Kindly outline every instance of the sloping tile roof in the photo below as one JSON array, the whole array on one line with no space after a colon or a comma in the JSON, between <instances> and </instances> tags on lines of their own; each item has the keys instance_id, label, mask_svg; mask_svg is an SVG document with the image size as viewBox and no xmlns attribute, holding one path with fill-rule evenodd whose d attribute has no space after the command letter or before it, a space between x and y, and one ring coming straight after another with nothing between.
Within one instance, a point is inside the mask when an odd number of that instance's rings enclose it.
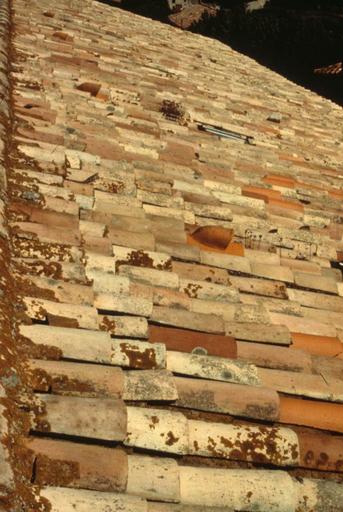
<instances>
[{"instance_id":1,"label":"sloping tile roof","mask_svg":"<svg viewBox=\"0 0 343 512\"><path fill-rule=\"evenodd\" d=\"M329 75L342 75L343 73L343 67L342 62L338 62L338 63L324 67L319 68L315 69L315 73Z\"/></svg>"},{"instance_id":2,"label":"sloping tile roof","mask_svg":"<svg viewBox=\"0 0 343 512\"><path fill-rule=\"evenodd\" d=\"M0 489L5 511L196 512L244 511L277 512L337 512L342 510L343 440L343 284L339 262L342 252L343 109L296 85L216 41L180 31L93 1L58 2L14 0L10 13L7 1L1 5L2 71L1 262L1 398Z\"/></svg>"},{"instance_id":3,"label":"sloping tile roof","mask_svg":"<svg viewBox=\"0 0 343 512\"><path fill-rule=\"evenodd\" d=\"M206 5L198 3L184 8L180 11L173 14L169 15L169 20L176 26L183 29L189 28L193 23L199 22L202 17L206 14L210 16L216 16L219 9L219 5L211 4Z\"/></svg>"}]
</instances>

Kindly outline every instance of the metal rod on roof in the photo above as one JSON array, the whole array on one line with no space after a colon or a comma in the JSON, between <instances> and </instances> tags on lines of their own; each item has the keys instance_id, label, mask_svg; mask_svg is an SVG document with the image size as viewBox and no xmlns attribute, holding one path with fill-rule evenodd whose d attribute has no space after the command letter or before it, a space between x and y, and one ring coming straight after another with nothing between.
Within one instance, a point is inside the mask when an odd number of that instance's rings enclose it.
<instances>
[{"instance_id":1,"label":"metal rod on roof","mask_svg":"<svg viewBox=\"0 0 343 512\"><path fill-rule=\"evenodd\" d=\"M242 134L239 133L234 131L222 129L222 128L211 125L201 123L198 126L199 129L206 132L211 133L220 137L229 139L234 140L241 140L248 144L253 144L253 137Z\"/></svg>"}]
</instances>

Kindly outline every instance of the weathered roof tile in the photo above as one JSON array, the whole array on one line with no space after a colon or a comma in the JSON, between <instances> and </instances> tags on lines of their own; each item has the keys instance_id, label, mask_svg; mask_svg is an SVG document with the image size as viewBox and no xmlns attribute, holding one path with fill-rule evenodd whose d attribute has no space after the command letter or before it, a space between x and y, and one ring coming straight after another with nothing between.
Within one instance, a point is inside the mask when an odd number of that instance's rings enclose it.
<instances>
[{"instance_id":1,"label":"weathered roof tile","mask_svg":"<svg viewBox=\"0 0 343 512\"><path fill-rule=\"evenodd\" d=\"M114 399L85 398L61 396L45 394L40 394L39 399L42 409L42 413L38 415L38 419L33 423L33 429L42 432L49 432L81 437L106 440L111 441L123 441L126 435L127 425L126 410L122 401ZM71 409L73 414L68 414Z\"/></svg>"},{"instance_id":2,"label":"weathered roof tile","mask_svg":"<svg viewBox=\"0 0 343 512\"><path fill-rule=\"evenodd\" d=\"M262 325L258 323L248 322L250 323L242 322L227 322L225 326L225 333L230 336L234 336L237 339L241 340L282 345L290 345L291 339L289 329L280 322L275 322L275 325Z\"/></svg>"},{"instance_id":3,"label":"weathered roof tile","mask_svg":"<svg viewBox=\"0 0 343 512\"><path fill-rule=\"evenodd\" d=\"M181 466L180 471L181 501L187 504L226 507L238 510L250 509L267 510L275 512L293 512L296 505L294 497L295 493L292 479L286 472L250 470L246 475L244 470L231 470L204 468L196 468ZM201 481L203 486L201 494L199 493L198 482Z\"/></svg>"},{"instance_id":4,"label":"weathered roof tile","mask_svg":"<svg viewBox=\"0 0 343 512\"><path fill-rule=\"evenodd\" d=\"M95 296L94 304L97 309L103 311L109 311L132 314L135 315L148 317L152 315L153 310L153 306L152 301L147 300L144 298L137 297L133 295L121 296L116 296L109 293L96 293Z\"/></svg>"},{"instance_id":5,"label":"weathered roof tile","mask_svg":"<svg viewBox=\"0 0 343 512\"><path fill-rule=\"evenodd\" d=\"M42 321L49 319L54 325L54 319L61 319L63 324L63 318L67 324L70 320L74 327L80 327L86 329L97 329L98 325L96 310L94 307L74 304L62 303L31 297L25 297L24 301L26 308L27 314L30 318Z\"/></svg>"},{"instance_id":6,"label":"weathered roof tile","mask_svg":"<svg viewBox=\"0 0 343 512\"><path fill-rule=\"evenodd\" d=\"M74 442L31 437L26 446L36 454L36 468L35 483L43 485L90 489L97 491L116 492L125 492L127 480L127 456L123 450L93 445L81 445ZM69 474L63 475L63 469L69 465ZM78 471L73 473L73 467L77 463Z\"/></svg>"},{"instance_id":7,"label":"weathered roof tile","mask_svg":"<svg viewBox=\"0 0 343 512\"><path fill-rule=\"evenodd\" d=\"M168 350L175 350L179 352L207 353L210 355L232 358L236 358L237 352L236 344L234 339L227 336L212 334L208 334L190 330L165 327L154 325L149 325L149 341L153 343L159 342L165 344Z\"/></svg>"},{"instance_id":8,"label":"weathered roof tile","mask_svg":"<svg viewBox=\"0 0 343 512\"><path fill-rule=\"evenodd\" d=\"M71 510L78 512L91 512L96 507L101 512L115 512L120 509L124 512L147 512L147 502L140 497L130 496L126 494L114 494L111 492L100 492L81 489L76 490L57 487L47 487L42 490L42 496L47 499L50 504L51 502L53 512L61 512Z\"/></svg>"},{"instance_id":9,"label":"weathered roof tile","mask_svg":"<svg viewBox=\"0 0 343 512\"><path fill-rule=\"evenodd\" d=\"M177 454L184 454L188 453L188 422L184 414L157 409L149 409L134 407L128 407L127 410L128 417L127 436L124 442L124 445Z\"/></svg>"},{"instance_id":10,"label":"weathered roof tile","mask_svg":"<svg viewBox=\"0 0 343 512\"><path fill-rule=\"evenodd\" d=\"M238 341L237 344L237 356L241 359L251 362L258 366L283 370L290 370L294 372L298 372L311 373L312 367L312 360L310 354L297 348L293 348L290 350L286 347L276 346L274 347L269 344ZM292 340L294 339L292 334Z\"/></svg>"},{"instance_id":11,"label":"weathered roof tile","mask_svg":"<svg viewBox=\"0 0 343 512\"><path fill-rule=\"evenodd\" d=\"M36 325L24 325L20 326L20 331L22 335L28 338L36 344L44 346L49 346L56 347L64 358L84 361L109 363L111 352L111 338L108 333L85 329L77 329L64 327L35 324Z\"/></svg>"},{"instance_id":12,"label":"weathered roof tile","mask_svg":"<svg viewBox=\"0 0 343 512\"><path fill-rule=\"evenodd\" d=\"M29 11L21 0L14 0L11 12L7 0L0 6L1 64L0 88L2 116L0 120L3 197L0 206L2 288L6 291L0 295L2 411L0 457L5 464L1 484L12 500L7 509L43 510L39 492L50 502L52 511L211 512L258 509L262 512L340 512L343 491L334 481L342 472L342 370L343 346L341 252L342 146L336 127L342 123L341 108L295 85L216 41L201 38L97 2L83 1L82 6L31 1ZM201 130L202 123L255 138L248 145ZM15 53L7 52L10 25ZM281 125L270 125L275 112L282 117ZM22 444L31 450L23 459Z\"/></svg>"},{"instance_id":13,"label":"weathered roof tile","mask_svg":"<svg viewBox=\"0 0 343 512\"><path fill-rule=\"evenodd\" d=\"M137 456L131 456L128 462L128 474L127 493L137 495L154 501L179 502L180 497L179 471L176 460L165 458Z\"/></svg>"},{"instance_id":14,"label":"weathered roof tile","mask_svg":"<svg viewBox=\"0 0 343 512\"><path fill-rule=\"evenodd\" d=\"M251 273L251 267L249 261L245 258L237 256L233 256L228 254L221 254L210 252L205 251L201 251L201 263L207 265L244 273Z\"/></svg>"},{"instance_id":15,"label":"weathered roof tile","mask_svg":"<svg viewBox=\"0 0 343 512\"><path fill-rule=\"evenodd\" d=\"M123 396L123 400L138 401L150 401L154 402L165 401L174 401L178 398L178 394L172 373L166 370L143 370L141 371L131 371L125 372L125 376Z\"/></svg>"},{"instance_id":16,"label":"weathered roof tile","mask_svg":"<svg viewBox=\"0 0 343 512\"><path fill-rule=\"evenodd\" d=\"M190 420L189 424L190 440L190 449L192 454L208 457L213 456L224 458L257 462L263 461L281 466L290 466L299 464L299 445L298 438L295 432L287 428L279 428L225 424Z\"/></svg>"},{"instance_id":17,"label":"weathered roof tile","mask_svg":"<svg viewBox=\"0 0 343 512\"><path fill-rule=\"evenodd\" d=\"M177 377L175 380L179 396L178 404L183 407L199 410L225 413L245 417L273 421L278 419L279 411L279 399L276 392L266 388L219 382Z\"/></svg>"},{"instance_id":18,"label":"weathered roof tile","mask_svg":"<svg viewBox=\"0 0 343 512\"><path fill-rule=\"evenodd\" d=\"M223 320L218 316L210 314L195 313L183 310L163 307L161 306L154 306L150 317L153 322L164 325L192 329L210 333L223 334L225 329Z\"/></svg>"},{"instance_id":19,"label":"weathered roof tile","mask_svg":"<svg viewBox=\"0 0 343 512\"><path fill-rule=\"evenodd\" d=\"M254 385L259 386L261 382L258 376L257 368L251 364L219 357L197 354L188 354L184 352L168 351L167 356L167 368L174 373L184 375L189 375L206 379L223 381L241 384Z\"/></svg>"}]
</instances>

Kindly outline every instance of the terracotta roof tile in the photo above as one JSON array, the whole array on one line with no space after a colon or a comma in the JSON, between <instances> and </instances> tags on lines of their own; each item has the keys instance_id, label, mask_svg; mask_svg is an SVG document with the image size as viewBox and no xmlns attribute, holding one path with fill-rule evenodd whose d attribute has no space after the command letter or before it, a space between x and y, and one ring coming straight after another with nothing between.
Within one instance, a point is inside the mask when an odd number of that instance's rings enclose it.
<instances>
[{"instance_id":1,"label":"terracotta roof tile","mask_svg":"<svg viewBox=\"0 0 343 512\"><path fill-rule=\"evenodd\" d=\"M241 510L267 512L340 512L342 500L342 395L342 279L339 262L342 251L342 143L338 129L343 120L341 108L295 85L221 44L96 2L31 3L29 11L22 0L15 0L11 11L7 1L1 5L0 28L4 43L0 59L4 73L1 81L2 191L0 210L2 289L0 296L1 359L0 486L5 496L5 509L47 511L50 503L52 511L201 512ZM220 136L201 129L203 124L220 128ZM276 111L282 115L282 124L270 124ZM241 143L251 136L255 145Z\"/></svg>"},{"instance_id":2,"label":"terracotta roof tile","mask_svg":"<svg viewBox=\"0 0 343 512\"><path fill-rule=\"evenodd\" d=\"M237 356L241 359L249 361L260 367L273 368L283 370L290 370L294 372L298 372L311 373L312 369L312 361L310 355L305 352L309 351L304 347L300 345L298 349L293 347L298 347L294 340L294 335L292 335L292 352L287 348L278 346L272 347L270 344L256 343L241 341L237 341Z\"/></svg>"},{"instance_id":3,"label":"terracotta roof tile","mask_svg":"<svg viewBox=\"0 0 343 512\"><path fill-rule=\"evenodd\" d=\"M126 410L122 401L113 399L58 396L47 394L39 394L39 404L42 411L33 425L34 431L64 434L71 436L99 439L111 441L122 441L125 437L127 428L126 425ZM73 414L67 414L72 408Z\"/></svg>"},{"instance_id":4,"label":"terracotta roof tile","mask_svg":"<svg viewBox=\"0 0 343 512\"><path fill-rule=\"evenodd\" d=\"M111 492L102 492L80 489L76 490L68 489L64 489L60 487L45 487L42 491L42 496L52 504L54 512L61 512L71 506L78 512L83 510L88 511L94 510L94 506L98 508L99 512L114 512L120 508L125 512L147 512L147 504L145 500L139 497L131 496L124 494L115 494Z\"/></svg>"},{"instance_id":5,"label":"terracotta roof tile","mask_svg":"<svg viewBox=\"0 0 343 512\"><path fill-rule=\"evenodd\" d=\"M336 337L319 336L308 334L304 334L295 332L291 334L292 338L292 347L302 349L309 353L317 355L333 356L334 357L338 356L339 354L343 352L343 346L340 340Z\"/></svg>"},{"instance_id":6,"label":"terracotta roof tile","mask_svg":"<svg viewBox=\"0 0 343 512\"><path fill-rule=\"evenodd\" d=\"M28 448L36 454L36 482L45 486L59 486L75 488L91 488L98 491L119 492L125 492L127 480L127 456L123 450L93 445L81 445L74 442L40 438L30 438L27 444Z\"/></svg>"},{"instance_id":7,"label":"terracotta roof tile","mask_svg":"<svg viewBox=\"0 0 343 512\"><path fill-rule=\"evenodd\" d=\"M175 380L179 395L179 399L178 403L181 407L192 408L197 410L210 411L230 414L236 416L248 417L256 419L261 419L269 421L277 420L279 415L279 399L277 393L269 389L260 387L239 385L235 384L193 379L188 379L177 377Z\"/></svg>"},{"instance_id":8,"label":"terracotta roof tile","mask_svg":"<svg viewBox=\"0 0 343 512\"><path fill-rule=\"evenodd\" d=\"M342 408L340 404L309 400L303 400L291 397L281 396L280 399L280 421L283 423L308 426L320 429L334 431L342 433L343 429L342 414Z\"/></svg>"},{"instance_id":9,"label":"terracotta roof tile","mask_svg":"<svg viewBox=\"0 0 343 512\"><path fill-rule=\"evenodd\" d=\"M238 321L234 322L226 322L226 334L230 336L234 336L236 339L248 341L254 341L264 343L280 345L290 345L291 341L291 338L289 330L284 324L280 323L273 325L261 325L260 323L250 322L241 322Z\"/></svg>"},{"instance_id":10,"label":"terracotta roof tile","mask_svg":"<svg viewBox=\"0 0 343 512\"><path fill-rule=\"evenodd\" d=\"M329 75L341 75L343 72L342 62L338 62L338 63L324 67L318 68L314 70L315 73Z\"/></svg>"},{"instance_id":11,"label":"terracotta roof tile","mask_svg":"<svg viewBox=\"0 0 343 512\"><path fill-rule=\"evenodd\" d=\"M149 328L149 341L153 343L158 342L164 343L168 350L176 350L180 352L207 353L210 355L231 358L236 358L237 350L235 340L231 337L213 334L207 334L195 331L150 325Z\"/></svg>"}]
</instances>

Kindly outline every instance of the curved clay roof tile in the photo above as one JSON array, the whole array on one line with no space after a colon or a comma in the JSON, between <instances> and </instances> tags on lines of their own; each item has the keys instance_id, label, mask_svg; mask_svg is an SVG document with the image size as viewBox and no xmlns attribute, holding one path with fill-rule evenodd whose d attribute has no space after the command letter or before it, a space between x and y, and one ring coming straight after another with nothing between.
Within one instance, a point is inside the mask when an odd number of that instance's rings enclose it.
<instances>
[{"instance_id":1,"label":"curved clay roof tile","mask_svg":"<svg viewBox=\"0 0 343 512\"><path fill-rule=\"evenodd\" d=\"M220 249L226 249L230 243L232 239L233 235L233 230L229 229L219 226L204 226L196 229L191 235L193 239L203 244Z\"/></svg>"},{"instance_id":2,"label":"curved clay roof tile","mask_svg":"<svg viewBox=\"0 0 343 512\"><path fill-rule=\"evenodd\" d=\"M342 62L338 62L338 63L324 67L318 68L313 71L317 74L332 75L343 75L343 64Z\"/></svg>"}]
</instances>

